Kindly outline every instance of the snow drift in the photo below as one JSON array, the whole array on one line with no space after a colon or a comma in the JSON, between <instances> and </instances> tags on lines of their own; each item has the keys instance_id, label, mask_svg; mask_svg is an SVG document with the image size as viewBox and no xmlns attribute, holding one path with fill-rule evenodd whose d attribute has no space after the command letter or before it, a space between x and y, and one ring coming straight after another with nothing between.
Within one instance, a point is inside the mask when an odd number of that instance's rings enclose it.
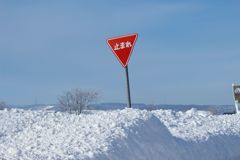
<instances>
[{"instance_id":1,"label":"snow drift","mask_svg":"<svg viewBox=\"0 0 240 160\"><path fill-rule=\"evenodd\" d=\"M177 112L170 110L161 110L151 111L132 109L127 109L111 111L95 111L86 113L79 116L65 113L46 111L35 111L15 109L0 111L0 158L5 159L32 159L36 160L55 159L114 159L118 160L127 159L150 159L193 160L204 160L208 159L215 160L240 160L240 154L239 150L240 146L240 115L211 115L209 112L199 111L192 109L186 112Z\"/></svg>"}]
</instances>

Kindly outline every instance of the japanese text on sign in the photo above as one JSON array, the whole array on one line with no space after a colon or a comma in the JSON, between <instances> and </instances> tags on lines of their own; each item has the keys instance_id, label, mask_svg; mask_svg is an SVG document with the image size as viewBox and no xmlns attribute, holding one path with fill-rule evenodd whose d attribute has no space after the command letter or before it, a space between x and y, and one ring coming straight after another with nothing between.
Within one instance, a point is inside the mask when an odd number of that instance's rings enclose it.
<instances>
[{"instance_id":1,"label":"japanese text on sign","mask_svg":"<svg viewBox=\"0 0 240 160\"><path fill-rule=\"evenodd\" d=\"M114 50L125 49L123 48L128 48L132 47L132 46L131 42L127 41L128 42L121 42L120 44L118 43L117 42L114 46Z\"/></svg>"}]
</instances>

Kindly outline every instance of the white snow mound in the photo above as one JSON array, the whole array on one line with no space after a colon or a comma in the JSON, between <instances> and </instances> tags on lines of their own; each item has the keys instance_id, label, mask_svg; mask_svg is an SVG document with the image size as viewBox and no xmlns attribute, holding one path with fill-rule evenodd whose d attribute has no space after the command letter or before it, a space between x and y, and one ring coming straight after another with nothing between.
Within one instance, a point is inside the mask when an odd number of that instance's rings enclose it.
<instances>
[{"instance_id":1,"label":"white snow mound","mask_svg":"<svg viewBox=\"0 0 240 160\"><path fill-rule=\"evenodd\" d=\"M0 111L0 159L22 159L26 160L65 159L73 160L78 159L87 159L132 160L136 159L141 160L150 159L157 160L161 159L182 160L204 160L208 159L215 160L240 160L240 154L239 149L240 147L240 115L211 115L210 113L202 111L197 111L193 109L186 112L175 112L171 110L163 110L149 111L133 109L127 109L111 111L95 111L86 113L79 116L70 114L43 110L35 111L15 109L5 110Z\"/></svg>"}]
</instances>

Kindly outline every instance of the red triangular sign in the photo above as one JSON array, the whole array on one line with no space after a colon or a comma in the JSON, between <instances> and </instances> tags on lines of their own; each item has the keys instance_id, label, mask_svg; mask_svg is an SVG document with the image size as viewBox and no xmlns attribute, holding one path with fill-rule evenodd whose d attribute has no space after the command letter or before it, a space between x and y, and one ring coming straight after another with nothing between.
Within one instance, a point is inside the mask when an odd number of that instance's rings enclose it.
<instances>
[{"instance_id":1,"label":"red triangular sign","mask_svg":"<svg viewBox=\"0 0 240 160\"><path fill-rule=\"evenodd\" d=\"M133 49L138 35L136 34L138 33L134 33L134 34L127 35L111 38L107 40L107 42L110 47L115 55L118 59L120 63L121 63L123 67L125 67L127 66Z\"/></svg>"}]
</instances>

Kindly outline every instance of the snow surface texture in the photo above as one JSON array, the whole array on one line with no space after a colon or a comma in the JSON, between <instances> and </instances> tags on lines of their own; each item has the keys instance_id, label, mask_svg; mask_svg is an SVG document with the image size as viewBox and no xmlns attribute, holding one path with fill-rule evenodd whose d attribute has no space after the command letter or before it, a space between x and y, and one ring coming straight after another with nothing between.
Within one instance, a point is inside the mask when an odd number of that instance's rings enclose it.
<instances>
[{"instance_id":1,"label":"snow surface texture","mask_svg":"<svg viewBox=\"0 0 240 160\"><path fill-rule=\"evenodd\" d=\"M151 111L132 109L127 109L111 111L94 111L88 112L79 116L70 114L43 110L35 111L15 109L0 111L0 159L46 160L47 159L99 159L120 160L124 159L128 160L144 160L148 159L165 160L169 159L174 160L204 160L208 159L215 160L240 160L240 115L211 115L209 112L199 111L192 109L186 112L177 112L170 110L159 110Z\"/></svg>"}]
</instances>

